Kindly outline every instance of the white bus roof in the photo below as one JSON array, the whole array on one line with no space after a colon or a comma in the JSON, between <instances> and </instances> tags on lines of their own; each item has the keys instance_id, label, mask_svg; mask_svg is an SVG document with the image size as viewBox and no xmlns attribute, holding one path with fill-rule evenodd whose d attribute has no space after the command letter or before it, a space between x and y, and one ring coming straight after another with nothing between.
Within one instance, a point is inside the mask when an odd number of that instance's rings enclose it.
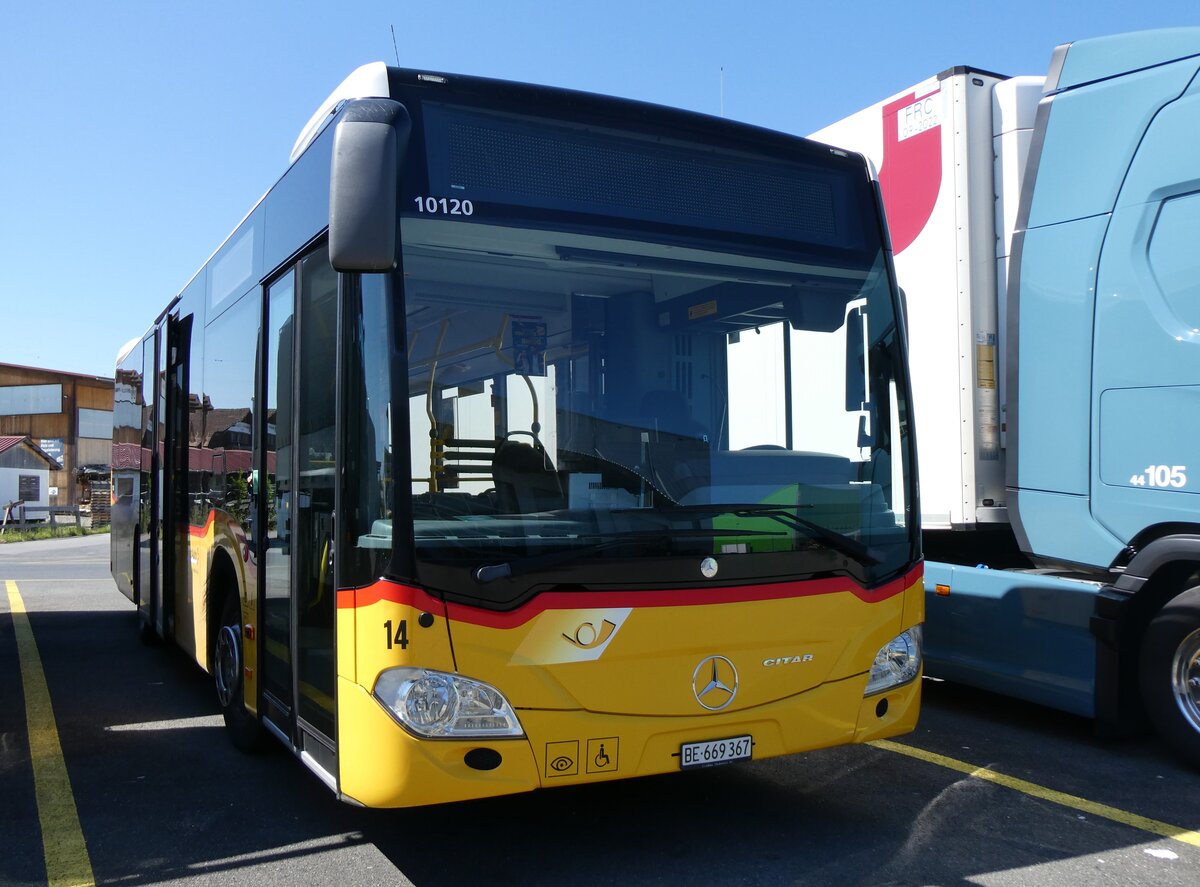
<instances>
[{"instance_id":1,"label":"white bus roof","mask_svg":"<svg viewBox=\"0 0 1200 887\"><path fill-rule=\"evenodd\" d=\"M341 102L359 98L385 98L390 96L386 63L381 62L372 62L359 67L343 80L320 105L310 118L298 136L288 160L294 163L319 133L323 126Z\"/></svg>"}]
</instances>

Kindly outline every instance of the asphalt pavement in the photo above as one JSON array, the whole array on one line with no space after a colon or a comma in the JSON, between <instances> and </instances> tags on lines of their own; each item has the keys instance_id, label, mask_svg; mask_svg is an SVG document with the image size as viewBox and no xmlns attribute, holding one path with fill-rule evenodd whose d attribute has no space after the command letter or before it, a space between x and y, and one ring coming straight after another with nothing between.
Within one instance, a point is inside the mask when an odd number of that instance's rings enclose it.
<instances>
[{"instance_id":1,"label":"asphalt pavement","mask_svg":"<svg viewBox=\"0 0 1200 887\"><path fill-rule=\"evenodd\" d=\"M73 807L82 856L95 883L130 885L186 880L190 884L459 884L1140 885L1193 887L1200 882L1200 774L1183 766L1152 736L1107 742L1094 738L1090 721L977 691L926 680L921 725L895 745L851 747L693 772L405 811L367 811L340 804L308 770L281 749L256 756L237 752L225 737L209 678L175 648L140 644L133 608L108 577L108 537L0 544L0 851L0 885L46 884L48 871L73 871L65 803ZM31 679L24 625L33 639L49 702L46 713L29 704ZM58 796L53 793L53 760L39 716L52 724L66 778Z\"/></svg>"}]
</instances>

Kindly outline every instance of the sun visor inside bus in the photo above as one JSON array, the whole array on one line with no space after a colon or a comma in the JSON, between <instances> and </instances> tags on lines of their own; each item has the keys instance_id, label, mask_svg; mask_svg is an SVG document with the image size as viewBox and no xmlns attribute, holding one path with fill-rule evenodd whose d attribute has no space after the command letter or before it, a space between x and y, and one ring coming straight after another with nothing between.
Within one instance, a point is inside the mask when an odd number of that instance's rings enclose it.
<instances>
[{"instance_id":1,"label":"sun visor inside bus","mask_svg":"<svg viewBox=\"0 0 1200 887\"><path fill-rule=\"evenodd\" d=\"M732 333L787 320L793 329L832 333L844 323L847 302L855 295L856 289L848 288L844 291L808 288L800 286L771 286L734 282L716 284L661 303L657 307L661 327L713 327Z\"/></svg>"},{"instance_id":2,"label":"sun visor inside bus","mask_svg":"<svg viewBox=\"0 0 1200 887\"><path fill-rule=\"evenodd\" d=\"M330 176L329 246L331 263L339 271L379 272L391 269L397 262L397 228L399 172L411 131L411 120L406 108L394 100L373 98L351 101L343 108L335 124Z\"/></svg>"}]
</instances>

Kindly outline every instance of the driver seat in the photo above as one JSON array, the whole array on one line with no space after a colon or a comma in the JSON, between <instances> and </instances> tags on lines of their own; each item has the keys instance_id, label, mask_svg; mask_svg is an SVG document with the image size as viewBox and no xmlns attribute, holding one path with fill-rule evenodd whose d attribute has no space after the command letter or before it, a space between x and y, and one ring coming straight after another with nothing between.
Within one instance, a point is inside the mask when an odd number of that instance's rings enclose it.
<instances>
[{"instance_id":1,"label":"driver seat","mask_svg":"<svg viewBox=\"0 0 1200 887\"><path fill-rule=\"evenodd\" d=\"M557 471L541 443L532 444L507 439L497 447L492 466L500 513L525 514L566 508L566 500Z\"/></svg>"}]
</instances>

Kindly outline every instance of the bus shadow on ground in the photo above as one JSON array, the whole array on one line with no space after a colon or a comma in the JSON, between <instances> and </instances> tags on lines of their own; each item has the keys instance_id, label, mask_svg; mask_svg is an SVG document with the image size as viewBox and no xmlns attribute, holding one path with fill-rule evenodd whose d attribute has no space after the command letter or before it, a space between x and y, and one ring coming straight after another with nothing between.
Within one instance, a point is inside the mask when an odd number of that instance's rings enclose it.
<instances>
[{"instance_id":1,"label":"bus shadow on ground","mask_svg":"<svg viewBox=\"0 0 1200 887\"><path fill-rule=\"evenodd\" d=\"M494 799L398 811L365 811L338 802L298 761L280 751L247 756L234 749L224 734L210 679L175 647L140 645L131 611L33 613L31 618L53 701L61 743L97 882L148 883L184 877L261 880L278 876L304 884L328 876L331 883L500 884L605 884L626 883L837 884L975 883L979 875L1113 853L1150 840L1148 835L1105 820L1082 822L1070 811L954 772L868 747L849 747L689 773L555 789ZM1052 713L1035 720L1036 707L939 685L928 693L927 716L912 741L926 747L955 704L966 710L950 714L1001 740L1025 730L1024 742L1044 755L1107 757L1114 767L1130 760L1091 736L1089 722ZM22 705L4 705L0 720L4 740L0 787L10 802L0 819L0 882L27 883L45 879ZM0 617L0 684L5 700L20 698L9 616ZM1137 742L1131 749L1157 767L1156 750Z\"/></svg>"},{"instance_id":2,"label":"bus shadow on ground","mask_svg":"<svg viewBox=\"0 0 1200 887\"><path fill-rule=\"evenodd\" d=\"M1142 863L1139 845L1154 843L1185 855L1188 847L1100 817L1092 816L938 766L861 745L682 774L551 790L470 803L382 814L363 831L412 882L419 884L482 882L509 884L720 883L739 884L977 884L980 876L1041 866L1073 868L1135 848L1130 874ZM1186 828L1200 827L1200 820L1190 800L1200 788L1200 775L1181 766L1154 737L1099 740L1090 720L958 685L930 683L925 687L925 712L917 732L899 740L1087 797L1134 780L1151 789L1128 799L1131 807Z\"/></svg>"}]
</instances>

